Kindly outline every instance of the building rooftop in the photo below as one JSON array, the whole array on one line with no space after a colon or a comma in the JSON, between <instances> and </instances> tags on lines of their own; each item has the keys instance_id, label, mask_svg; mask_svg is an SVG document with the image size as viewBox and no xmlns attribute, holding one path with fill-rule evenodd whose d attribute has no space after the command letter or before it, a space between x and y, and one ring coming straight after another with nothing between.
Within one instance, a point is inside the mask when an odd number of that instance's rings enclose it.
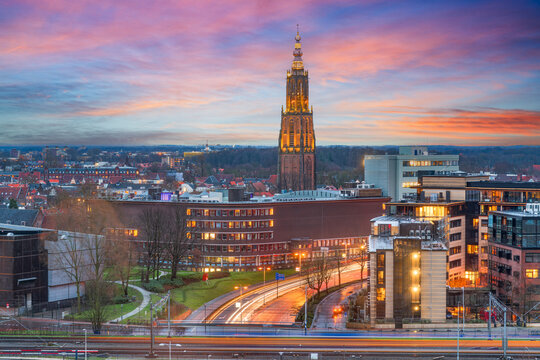
<instances>
[{"instance_id":1,"label":"building rooftop","mask_svg":"<svg viewBox=\"0 0 540 360\"><path fill-rule=\"evenodd\" d=\"M0 208L0 223L18 225L33 225L36 220L40 210L15 209Z\"/></svg>"},{"instance_id":2,"label":"building rooftop","mask_svg":"<svg viewBox=\"0 0 540 360\"><path fill-rule=\"evenodd\" d=\"M533 189L540 190L540 182L512 182L490 181L474 181L470 182L467 182L467 188L485 188L506 189Z\"/></svg>"}]
</instances>

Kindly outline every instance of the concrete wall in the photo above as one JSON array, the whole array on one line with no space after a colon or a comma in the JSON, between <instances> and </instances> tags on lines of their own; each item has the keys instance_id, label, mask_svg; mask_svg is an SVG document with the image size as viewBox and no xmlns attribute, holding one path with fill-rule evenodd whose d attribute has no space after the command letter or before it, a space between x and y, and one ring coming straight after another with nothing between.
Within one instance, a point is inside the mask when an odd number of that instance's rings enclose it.
<instances>
[{"instance_id":1,"label":"concrete wall","mask_svg":"<svg viewBox=\"0 0 540 360\"><path fill-rule=\"evenodd\" d=\"M440 251L422 250L421 255L421 318L431 320L431 322L445 322L446 318L446 251Z\"/></svg>"},{"instance_id":2,"label":"concrete wall","mask_svg":"<svg viewBox=\"0 0 540 360\"><path fill-rule=\"evenodd\" d=\"M394 318L394 287L393 289L394 281L394 271L393 267L394 263L394 255L393 251L385 251L385 281L386 295L385 314L385 318Z\"/></svg>"}]
</instances>

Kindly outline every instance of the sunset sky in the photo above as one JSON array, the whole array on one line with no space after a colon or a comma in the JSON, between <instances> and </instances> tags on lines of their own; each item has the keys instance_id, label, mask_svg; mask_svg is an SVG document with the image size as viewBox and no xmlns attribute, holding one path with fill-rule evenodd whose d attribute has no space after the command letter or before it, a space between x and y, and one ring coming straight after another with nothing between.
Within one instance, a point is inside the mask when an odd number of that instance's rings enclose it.
<instances>
[{"instance_id":1,"label":"sunset sky","mask_svg":"<svg viewBox=\"0 0 540 360\"><path fill-rule=\"evenodd\" d=\"M133 145L209 143L267 145L277 145L281 107L285 101L285 72L291 65L297 22L300 26L304 62L310 76L310 92L318 145L452 144L459 145L540 145L540 1L522 1L276 1L171 1L0 0L0 144L58 144Z\"/></svg>"}]
</instances>

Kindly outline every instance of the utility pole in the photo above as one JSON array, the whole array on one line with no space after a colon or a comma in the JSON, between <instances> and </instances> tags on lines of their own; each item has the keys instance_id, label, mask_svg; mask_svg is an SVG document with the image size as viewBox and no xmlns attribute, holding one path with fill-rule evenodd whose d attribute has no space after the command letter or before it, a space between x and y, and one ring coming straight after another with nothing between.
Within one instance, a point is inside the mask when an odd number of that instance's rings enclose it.
<instances>
[{"instance_id":1,"label":"utility pole","mask_svg":"<svg viewBox=\"0 0 540 360\"><path fill-rule=\"evenodd\" d=\"M463 311L463 333L465 330L465 296L464 285L462 288L462 295Z\"/></svg>"},{"instance_id":2,"label":"utility pole","mask_svg":"<svg viewBox=\"0 0 540 360\"><path fill-rule=\"evenodd\" d=\"M171 330L170 313L170 298L171 294L169 289L168 294L168 314L168 336L170 339L171 335Z\"/></svg>"},{"instance_id":3,"label":"utility pole","mask_svg":"<svg viewBox=\"0 0 540 360\"><path fill-rule=\"evenodd\" d=\"M459 343L460 336L460 319L459 302L458 300L457 318L457 360L461 359L460 358L460 353L459 355L460 347L460 341Z\"/></svg>"},{"instance_id":4,"label":"utility pole","mask_svg":"<svg viewBox=\"0 0 540 360\"><path fill-rule=\"evenodd\" d=\"M307 291L308 287L306 284L305 289L305 301L304 324L304 330L305 330L304 334L307 335L307 304L308 306L307 297Z\"/></svg>"},{"instance_id":5,"label":"utility pole","mask_svg":"<svg viewBox=\"0 0 540 360\"><path fill-rule=\"evenodd\" d=\"M150 352L145 356L148 358L155 358L157 357L153 350L154 346L154 342L153 323L153 305L151 301L150 302L150 333L151 331Z\"/></svg>"}]
</instances>

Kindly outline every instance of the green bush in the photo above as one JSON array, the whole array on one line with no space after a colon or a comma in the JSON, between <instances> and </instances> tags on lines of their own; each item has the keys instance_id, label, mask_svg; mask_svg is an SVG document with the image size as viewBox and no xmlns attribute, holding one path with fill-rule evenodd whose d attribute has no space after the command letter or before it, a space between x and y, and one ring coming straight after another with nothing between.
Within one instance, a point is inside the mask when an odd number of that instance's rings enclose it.
<instances>
[{"instance_id":1,"label":"green bush","mask_svg":"<svg viewBox=\"0 0 540 360\"><path fill-rule=\"evenodd\" d=\"M130 302L130 298L124 295L118 295L114 297L113 298L112 300L114 304L123 304L128 303Z\"/></svg>"},{"instance_id":2,"label":"green bush","mask_svg":"<svg viewBox=\"0 0 540 360\"><path fill-rule=\"evenodd\" d=\"M166 291L165 290L163 286L163 284L156 280L150 280L150 281L146 283L142 283L142 287L146 290L152 292L158 293L162 293Z\"/></svg>"},{"instance_id":3,"label":"green bush","mask_svg":"<svg viewBox=\"0 0 540 360\"><path fill-rule=\"evenodd\" d=\"M175 288L180 287L184 285L184 281L180 278L177 278L173 280L171 280L171 276L169 275L164 275L166 276L162 276L159 280L160 283L165 286L169 286Z\"/></svg>"}]
</instances>

